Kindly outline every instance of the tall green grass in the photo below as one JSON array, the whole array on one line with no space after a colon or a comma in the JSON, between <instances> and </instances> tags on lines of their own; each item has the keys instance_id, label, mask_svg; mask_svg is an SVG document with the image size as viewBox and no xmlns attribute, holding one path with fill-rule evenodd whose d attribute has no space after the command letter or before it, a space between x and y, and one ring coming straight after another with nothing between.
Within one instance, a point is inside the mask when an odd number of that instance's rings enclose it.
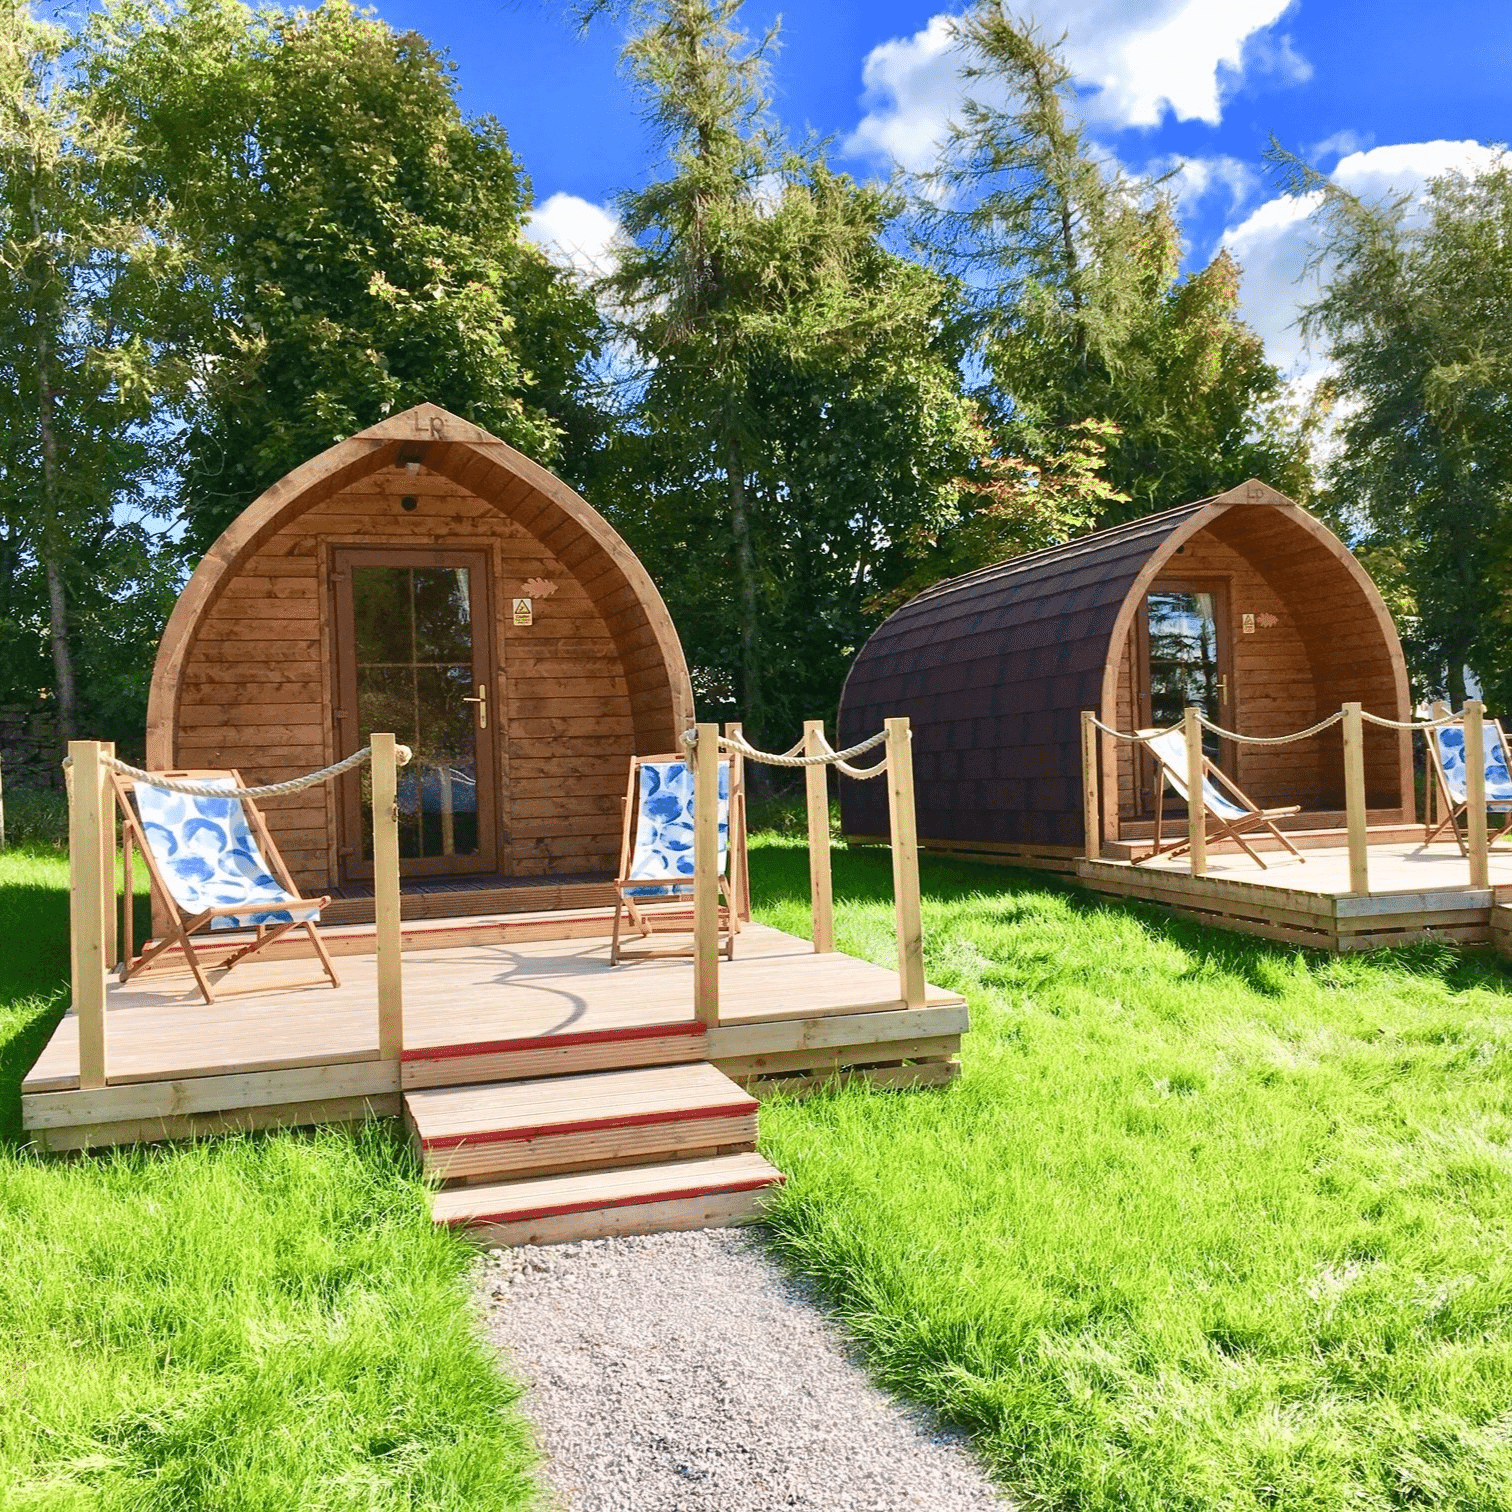
<instances>
[{"instance_id":1,"label":"tall green grass","mask_svg":"<svg viewBox=\"0 0 1512 1512\"><path fill-rule=\"evenodd\" d=\"M67 954L66 864L53 852L0 853L0 1393L0 1508L126 1512L366 1512L370 1509L512 1509L530 1503L529 1448L507 1384L475 1330L467 1289L468 1249L429 1223L420 1175L391 1126L246 1136L71 1159L39 1159L20 1144L17 1085L64 1007Z\"/></svg>"},{"instance_id":2,"label":"tall green grass","mask_svg":"<svg viewBox=\"0 0 1512 1512\"><path fill-rule=\"evenodd\" d=\"M763 1147L790 1177L770 1225L779 1251L826 1287L886 1383L931 1403L968 1428L993 1468L1024 1506L1172 1512L1176 1509L1509 1509L1512 1500L1512 997L1501 965L1442 946L1337 960L1221 934L1011 871L925 860L929 979L967 994L974 1015L962 1082L949 1089L898 1094L858 1090L762 1107ZM837 932L842 949L894 963L886 852L837 855ZM806 933L806 854L798 842L765 839L752 858L759 916Z\"/></svg>"}]
</instances>

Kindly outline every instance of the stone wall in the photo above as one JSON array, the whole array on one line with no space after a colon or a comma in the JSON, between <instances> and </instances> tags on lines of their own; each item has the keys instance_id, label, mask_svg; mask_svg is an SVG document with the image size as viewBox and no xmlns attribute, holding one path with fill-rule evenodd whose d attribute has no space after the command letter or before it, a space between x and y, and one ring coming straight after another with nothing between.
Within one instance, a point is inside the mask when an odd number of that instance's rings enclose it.
<instances>
[{"instance_id":1,"label":"stone wall","mask_svg":"<svg viewBox=\"0 0 1512 1512\"><path fill-rule=\"evenodd\" d=\"M62 791L63 785L56 722L50 709L25 705L0 705L0 768L6 793L10 795L34 792Z\"/></svg>"}]
</instances>

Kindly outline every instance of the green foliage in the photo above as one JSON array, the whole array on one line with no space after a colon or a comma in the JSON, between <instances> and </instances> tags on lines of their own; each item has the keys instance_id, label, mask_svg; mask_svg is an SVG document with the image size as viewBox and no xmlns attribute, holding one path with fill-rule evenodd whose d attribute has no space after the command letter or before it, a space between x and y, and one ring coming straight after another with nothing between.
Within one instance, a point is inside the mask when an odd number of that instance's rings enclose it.
<instances>
[{"instance_id":1,"label":"green foliage","mask_svg":"<svg viewBox=\"0 0 1512 1512\"><path fill-rule=\"evenodd\" d=\"M968 60L965 77L983 88L968 99L935 172L924 182L923 237L941 263L959 272L974 296L976 335L987 378L980 392L1002 452L1054 471L1086 448L1076 428L1091 420L1105 429L1106 486L1093 503L1103 524L1217 493L1255 473L1304 503L1312 492L1307 442L1312 417L1292 415L1281 401L1280 382L1259 338L1238 318L1240 270L1226 251L1184 280L1179 275L1181 233L1171 196L1160 183L1136 177L1097 157L1077 119L1074 81L1058 47L995 0L983 0L954 24ZM1078 522L1053 520L1052 533Z\"/></svg>"},{"instance_id":2,"label":"green foliage","mask_svg":"<svg viewBox=\"0 0 1512 1512\"><path fill-rule=\"evenodd\" d=\"M1512 385L1512 170L1504 160L1477 178L1452 173L1431 182L1412 216L1406 199L1368 205L1283 152L1274 152L1293 190L1319 195L1320 263L1328 272L1322 296L1305 314L1309 330L1326 338L1344 408L1339 425L1339 447L1329 471L1332 509L1354 529L1373 560L1396 567L1382 579L1395 595L1415 680L1425 692L1448 693L1457 707L1464 697L1463 667L1469 666L1496 707L1512 706L1512 595L1505 586L1512 561L1512 435L1507 424Z\"/></svg>"},{"instance_id":3,"label":"green foliage","mask_svg":"<svg viewBox=\"0 0 1512 1512\"><path fill-rule=\"evenodd\" d=\"M689 651L700 701L713 714L738 709L751 731L783 735L803 718L832 711L849 660L877 620L869 602L907 572L906 532L945 524L955 512L956 477L970 464L975 437L960 389L950 284L884 247L901 205L832 171L819 147L787 148L768 117L761 47L752 48L736 26L737 0L670 0L640 7L626 59L668 153L669 175L623 201L632 244L614 281L624 361L635 369L631 400L596 489L659 579Z\"/></svg>"},{"instance_id":4,"label":"green foliage","mask_svg":"<svg viewBox=\"0 0 1512 1512\"><path fill-rule=\"evenodd\" d=\"M66 32L35 22L24 4L0 9L0 653L0 701L32 704L44 690L55 697L63 737L75 731L81 705L93 728L129 737L146 703L141 650L123 639L133 620L156 621L177 577L171 554L148 528L163 439L155 402L171 378L160 355L142 336L159 289L174 265L174 251L157 236L150 204L138 216L111 203L106 184L130 160L131 144L117 123L81 85Z\"/></svg>"},{"instance_id":5,"label":"green foliage","mask_svg":"<svg viewBox=\"0 0 1512 1512\"><path fill-rule=\"evenodd\" d=\"M112 182L125 203L168 206L168 232L184 251L184 275L159 303L153 330L184 365L181 499L195 544L203 546L263 488L320 450L397 410L428 399L473 420L548 465L559 459L565 434L582 447L592 429L580 395L580 369L597 339L593 303L520 235L529 187L498 123L461 116L449 64L416 33L399 33L341 0L307 11L252 11L230 0L116 0L90 29L89 72L94 92L133 132L134 157Z\"/></svg>"},{"instance_id":6,"label":"green foliage","mask_svg":"<svg viewBox=\"0 0 1512 1512\"><path fill-rule=\"evenodd\" d=\"M423 1182L397 1136L383 1126L160 1146L70 1161L39 1159L14 1144L18 1084L62 1010L67 952L67 863L55 853L0 853L0 1071L0 1251L0 1508L148 1512L208 1508L255 1512L518 1508L531 1504L528 1447L510 1385L477 1335L467 1291L468 1248L429 1222Z\"/></svg>"},{"instance_id":7,"label":"green foliage","mask_svg":"<svg viewBox=\"0 0 1512 1512\"><path fill-rule=\"evenodd\" d=\"M1229 936L1012 871L924 859L925 931L929 980L966 993L973 1014L961 1082L949 1090L831 1095L762 1106L763 1149L790 1177L770 1222L778 1250L828 1290L881 1379L962 1423L1019 1505L1098 1512L1328 1512L1415 1507L1504 1512L1512 1479L1512 1262L1512 1044L1506 970L1444 946L1337 960ZM882 852L836 854L837 932L842 949L894 965L888 860ZM757 914L767 923L806 933L807 869L803 843L759 839L751 860Z\"/></svg>"}]
</instances>

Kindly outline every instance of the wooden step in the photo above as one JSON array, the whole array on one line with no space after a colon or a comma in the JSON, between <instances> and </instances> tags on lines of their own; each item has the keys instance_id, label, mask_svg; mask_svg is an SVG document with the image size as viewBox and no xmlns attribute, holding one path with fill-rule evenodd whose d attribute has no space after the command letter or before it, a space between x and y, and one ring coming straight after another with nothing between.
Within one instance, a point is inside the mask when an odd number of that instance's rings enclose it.
<instances>
[{"instance_id":1,"label":"wooden step","mask_svg":"<svg viewBox=\"0 0 1512 1512\"><path fill-rule=\"evenodd\" d=\"M527 1080L412 1091L405 1096L406 1116L427 1174L449 1181L507 1178L755 1148L758 1101L706 1062Z\"/></svg>"},{"instance_id":2,"label":"wooden step","mask_svg":"<svg viewBox=\"0 0 1512 1512\"><path fill-rule=\"evenodd\" d=\"M705 1060L709 1046L706 1027L687 1019L673 1022L498 1040L412 1046L402 1052L401 1075L403 1088L454 1088L463 1085Z\"/></svg>"},{"instance_id":3,"label":"wooden step","mask_svg":"<svg viewBox=\"0 0 1512 1512\"><path fill-rule=\"evenodd\" d=\"M559 1243L615 1235L679 1231L739 1224L757 1217L770 1191L784 1181L783 1175L756 1152L444 1189L433 1195L431 1212L436 1222L460 1229L481 1244L495 1246Z\"/></svg>"}]
</instances>

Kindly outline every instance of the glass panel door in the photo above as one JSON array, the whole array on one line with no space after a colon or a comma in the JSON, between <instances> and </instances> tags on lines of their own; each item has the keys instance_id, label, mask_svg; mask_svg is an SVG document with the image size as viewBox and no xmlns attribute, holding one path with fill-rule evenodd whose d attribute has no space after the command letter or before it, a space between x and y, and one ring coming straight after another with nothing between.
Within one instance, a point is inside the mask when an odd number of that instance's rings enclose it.
<instances>
[{"instance_id":1,"label":"glass panel door","mask_svg":"<svg viewBox=\"0 0 1512 1512\"><path fill-rule=\"evenodd\" d=\"M1221 664L1215 595L1208 592L1160 590L1147 595L1148 633L1148 681L1151 725L1159 729L1181 724L1186 706L1196 705L1213 724L1224 724L1227 684ZM1216 764L1221 758L1221 740L1210 731L1203 730L1204 751Z\"/></svg>"},{"instance_id":2,"label":"glass panel door","mask_svg":"<svg viewBox=\"0 0 1512 1512\"><path fill-rule=\"evenodd\" d=\"M485 560L475 554L408 553L364 553L343 552L336 575L349 707L341 711L355 727L348 741L361 744L375 730L391 730L415 755L398 776L400 855L406 875L492 870L495 862L488 685L485 596L480 582ZM349 822L344 850L351 875L371 875L371 775L364 768L355 804L348 804Z\"/></svg>"}]
</instances>

